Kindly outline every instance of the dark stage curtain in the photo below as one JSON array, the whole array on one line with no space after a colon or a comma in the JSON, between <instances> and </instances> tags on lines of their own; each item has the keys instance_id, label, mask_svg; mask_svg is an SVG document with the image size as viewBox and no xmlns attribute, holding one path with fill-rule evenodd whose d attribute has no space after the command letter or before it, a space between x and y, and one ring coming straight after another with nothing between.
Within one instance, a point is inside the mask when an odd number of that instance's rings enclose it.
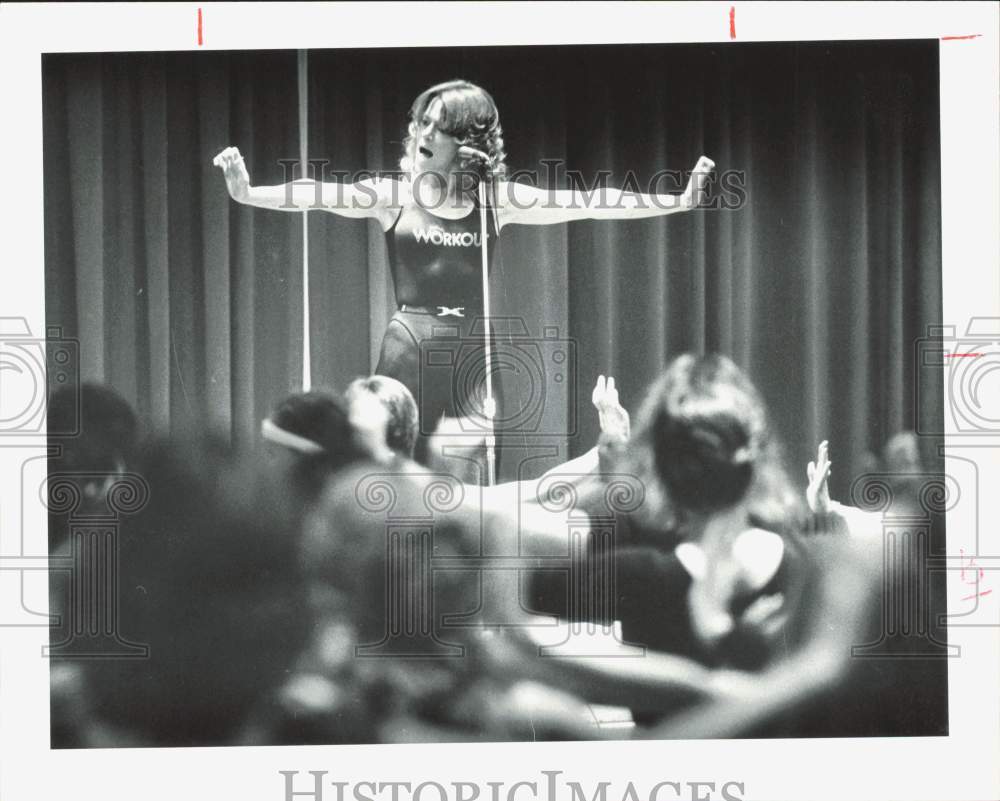
<instances>
[{"instance_id":1,"label":"dark stage curtain","mask_svg":"<svg viewBox=\"0 0 1000 801\"><path fill-rule=\"evenodd\" d=\"M295 149L297 109L295 52L245 54L54 54L44 57L45 215L47 322L80 339L81 379L105 382L119 390L156 429L180 429L207 423L247 443L254 440L259 423L276 399L299 387L301 370L301 234L293 218L230 204L212 156L232 141L239 143L259 182L282 183L282 169L277 160Z\"/></svg>"},{"instance_id":2,"label":"dark stage curtain","mask_svg":"<svg viewBox=\"0 0 1000 801\"><path fill-rule=\"evenodd\" d=\"M635 411L645 387L672 357L687 350L723 351L748 370L766 398L798 474L821 438L830 438L836 464L832 491L842 499L865 451L877 448L895 431L916 427L918 410L937 423L941 414L940 387L925 380L914 361L914 342L941 316L938 43L896 42L315 51L309 52L309 153L341 171L396 169L410 102L431 83L461 76L489 88L500 108L511 169L535 170L548 185L543 160L558 159L591 183L599 170L609 170L611 187L634 175L642 187L661 169L688 170L703 152L716 160L718 172L741 171L746 201L739 209L701 211L655 219L505 229L493 282L496 315L518 317L546 359L545 331L575 343L575 367L549 385L534 444L558 444L562 454L534 460L525 472L535 473L592 445L598 432L589 392L599 372L616 376L625 406ZM295 53L210 53L50 55L44 59L47 301L49 321L81 339L83 377L112 383L159 427L204 417L248 441L270 405L301 384L301 217L233 205L210 158L228 143L242 148L255 184L283 183L281 160L298 158ZM315 211L309 219L313 385L338 387L371 369L393 303L381 230L374 224Z\"/></svg>"}]
</instances>

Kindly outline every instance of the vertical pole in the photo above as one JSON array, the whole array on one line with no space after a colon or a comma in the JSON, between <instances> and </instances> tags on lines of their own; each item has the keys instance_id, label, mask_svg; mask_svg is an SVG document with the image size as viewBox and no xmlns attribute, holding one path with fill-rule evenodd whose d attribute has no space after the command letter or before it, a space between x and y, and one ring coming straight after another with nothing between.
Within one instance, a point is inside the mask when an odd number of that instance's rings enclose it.
<instances>
[{"instance_id":1,"label":"vertical pole","mask_svg":"<svg viewBox=\"0 0 1000 801\"><path fill-rule=\"evenodd\" d=\"M486 395L484 406L484 411L487 423L486 447L487 469L487 486L493 486L496 481L496 444L494 422L496 406L492 390L492 361L490 331L490 308L488 262L488 239L485 183L486 175L480 177L478 188L481 235L481 239L484 333L484 340Z\"/></svg>"},{"instance_id":2,"label":"vertical pole","mask_svg":"<svg viewBox=\"0 0 1000 801\"><path fill-rule=\"evenodd\" d=\"M308 212L304 211L302 215L302 283L303 287L302 378L302 391L309 391L311 387L311 352L310 327ZM297 64L299 123L299 144L302 181L308 179L308 79L307 50L298 50Z\"/></svg>"}]
</instances>

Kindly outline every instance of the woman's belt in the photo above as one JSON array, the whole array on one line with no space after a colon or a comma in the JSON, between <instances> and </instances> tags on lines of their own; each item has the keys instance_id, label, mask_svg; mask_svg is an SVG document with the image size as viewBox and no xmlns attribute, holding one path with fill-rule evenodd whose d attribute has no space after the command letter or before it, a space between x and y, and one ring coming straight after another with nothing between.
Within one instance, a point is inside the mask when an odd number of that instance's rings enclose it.
<instances>
[{"instance_id":1,"label":"woman's belt","mask_svg":"<svg viewBox=\"0 0 1000 801\"><path fill-rule=\"evenodd\" d=\"M410 313L425 314L441 317L467 317L467 312L471 315L475 311L466 306L450 306L446 305L428 306L421 306L409 304L400 304L398 307L399 311Z\"/></svg>"}]
</instances>

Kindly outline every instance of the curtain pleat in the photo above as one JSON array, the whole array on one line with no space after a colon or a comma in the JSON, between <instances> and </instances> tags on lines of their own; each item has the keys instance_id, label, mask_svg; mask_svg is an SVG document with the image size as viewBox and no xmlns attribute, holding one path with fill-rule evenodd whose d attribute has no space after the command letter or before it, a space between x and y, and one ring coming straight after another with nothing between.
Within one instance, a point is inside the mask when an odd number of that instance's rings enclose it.
<instances>
[{"instance_id":1,"label":"curtain pleat","mask_svg":"<svg viewBox=\"0 0 1000 801\"><path fill-rule=\"evenodd\" d=\"M171 422L170 391L174 371L170 345L169 214L167 200L168 162L164 150L169 139L166 94L166 64L163 55L139 60L140 94L136 109L141 137L140 168L135 170L138 184L137 199L141 206L141 226L142 246L139 258L140 274L135 298L137 325L136 346L138 354L137 395L135 399L138 412L158 430L166 429Z\"/></svg>"},{"instance_id":2,"label":"curtain pleat","mask_svg":"<svg viewBox=\"0 0 1000 801\"><path fill-rule=\"evenodd\" d=\"M107 342L105 331L104 287L105 281L104 225L105 221L104 194L105 186L103 130L105 117L103 108L104 84L100 63L92 61L67 71L66 112L68 137L66 158L58 161L68 169L68 190L71 200L70 208L74 261L76 268L76 309L75 328L70 335L80 337L80 361L103 379L105 372L105 349ZM46 169L57 169L58 165L46 164Z\"/></svg>"}]
</instances>

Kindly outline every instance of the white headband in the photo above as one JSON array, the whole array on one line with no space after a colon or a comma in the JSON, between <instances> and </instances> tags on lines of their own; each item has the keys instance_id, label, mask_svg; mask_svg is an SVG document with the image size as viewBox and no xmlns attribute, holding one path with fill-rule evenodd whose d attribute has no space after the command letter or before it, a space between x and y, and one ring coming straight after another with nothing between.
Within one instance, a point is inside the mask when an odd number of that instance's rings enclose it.
<instances>
[{"instance_id":1,"label":"white headband","mask_svg":"<svg viewBox=\"0 0 1000 801\"><path fill-rule=\"evenodd\" d=\"M264 439L302 453L309 454L323 453L325 449L315 442L309 439L282 429L268 419L263 419L261 426L261 434Z\"/></svg>"}]
</instances>

